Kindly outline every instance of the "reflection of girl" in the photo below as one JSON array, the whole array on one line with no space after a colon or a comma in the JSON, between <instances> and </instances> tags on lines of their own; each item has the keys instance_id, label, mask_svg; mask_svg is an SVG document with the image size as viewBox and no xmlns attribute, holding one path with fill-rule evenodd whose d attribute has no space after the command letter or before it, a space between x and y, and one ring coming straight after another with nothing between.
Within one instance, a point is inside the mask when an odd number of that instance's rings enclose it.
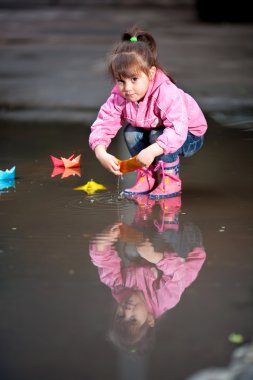
<instances>
[{"instance_id":1,"label":"reflection of girl","mask_svg":"<svg viewBox=\"0 0 253 380\"><path fill-rule=\"evenodd\" d=\"M177 255L177 252L156 252L148 238L138 243L135 247L142 261L138 264L136 261L126 267L123 266L122 262L113 245L119 239L121 239L120 233L122 224L118 222L102 234L98 240L94 241L90 244L90 254L93 264L99 268L99 275L102 282L111 288L113 297L115 298L118 304L110 336L117 345L123 348L131 349L134 347L140 351L145 347L146 341L150 338L156 319L160 317L163 313L172 308L178 303L183 292L196 278L205 260L206 255L203 246L194 247L185 259Z\"/></svg>"}]
</instances>

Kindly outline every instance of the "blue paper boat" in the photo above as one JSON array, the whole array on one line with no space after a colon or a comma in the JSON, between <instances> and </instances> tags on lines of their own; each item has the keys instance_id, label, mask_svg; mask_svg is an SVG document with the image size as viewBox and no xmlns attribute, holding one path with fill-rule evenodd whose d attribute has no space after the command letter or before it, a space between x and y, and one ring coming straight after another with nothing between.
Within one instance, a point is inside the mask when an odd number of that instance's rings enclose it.
<instances>
[{"instance_id":1,"label":"blue paper boat","mask_svg":"<svg viewBox=\"0 0 253 380\"><path fill-rule=\"evenodd\" d=\"M5 171L0 170L0 180L10 180L15 178L15 171L16 167L14 165L10 170L6 169Z\"/></svg>"},{"instance_id":2,"label":"blue paper boat","mask_svg":"<svg viewBox=\"0 0 253 380\"><path fill-rule=\"evenodd\" d=\"M15 180L13 177L12 179L6 180L1 180L0 178L0 194L1 192L1 191L6 192L7 192L6 190L10 188L15 188Z\"/></svg>"}]
</instances>

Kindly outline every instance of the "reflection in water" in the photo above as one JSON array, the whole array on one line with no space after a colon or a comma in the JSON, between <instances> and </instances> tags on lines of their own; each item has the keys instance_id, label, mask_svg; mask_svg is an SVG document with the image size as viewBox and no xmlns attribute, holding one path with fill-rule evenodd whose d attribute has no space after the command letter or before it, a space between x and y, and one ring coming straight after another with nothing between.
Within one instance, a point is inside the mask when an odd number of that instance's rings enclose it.
<instances>
[{"instance_id":1,"label":"reflection in water","mask_svg":"<svg viewBox=\"0 0 253 380\"><path fill-rule=\"evenodd\" d=\"M156 203L155 199L149 199L147 195L142 195L137 197L133 198L133 200L137 205L135 217L133 223L138 228L143 227L143 228L147 227L147 222L155 225L157 231L161 233L167 230L178 230L178 217L181 207L181 196L164 199L158 199L157 202L160 207L160 211L158 219L152 218L153 208Z\"/></svg>"},{"instance_id":2,"label":"reflection in water","mask_svg":"<svg viewBox=\"0 0 253 380\"><path fill-rule=\"evenodd\" d=\"M2 193L6 193L11 189L15 189L15 179L13 178L14 179L4 180L5 179L1 180L0 181L0 194Z\"/></svg>"},{"instance_id":3,"label":"reflection in water","mask_svg":"<svg viewBox=\"0 0 253 380\"><path fill-rule=\"evenodd\" d=\"M81 177L81 173L80 168L69 168L59 167L55 167L52 172L51 176L52 178L58 175L61 175L61 179L63 179L69 177L69 176L73 176L78 175L76 176Z\"/></svg>"},{"instance_id":4,"label":"reflection in water","mask_svg":"<svg viewBox=\"0 0 253 380\"><path fill-rule=\"evenodd\" d=\"M153 212L155 201L149 200L147 196L142 196L134 199L136 203L136 212L131 224L117 223L109 226L90 242L90 256L94 265L98 267L100 280L110 288L113 296L117 302L117 306L109 336L116 346L129 352L141 354L149 351L153 344L154 338L154 328L158 319L167 311L176 306L180 299L183 292L196 278L206 258L206 254L203 246L201 233L198 227L192 223L179 223L179 217L181 202L180 197L159 200L158 204L160 208L158 219Z\"/></svg>"},{"instance_id":5,"label":"reflection in water","mask_svg":"<svg viewBox=\"0 0 253 380\"><path fill-rule=\"evenodd\" d=\"M11 169L1 170L0 171L0 194L4 193L8 193L10 188L15 188L15 180L16 168L14 165Z\"/></svg>"}]
</instances>

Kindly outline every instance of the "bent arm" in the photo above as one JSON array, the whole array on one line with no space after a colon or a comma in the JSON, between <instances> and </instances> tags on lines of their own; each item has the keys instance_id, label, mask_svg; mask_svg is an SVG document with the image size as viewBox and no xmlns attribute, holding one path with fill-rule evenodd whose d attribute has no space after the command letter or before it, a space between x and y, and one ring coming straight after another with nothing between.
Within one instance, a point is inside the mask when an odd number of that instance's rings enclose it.
<instances>
[{"instance_id":1,"label":"bent arm","mask_svg":"<svg viewBox=\"0 0 253 380\"><path fill-rule=\"evenodd\" d=\"M164 154L174 153L176 151L182 146L185 141L187 137L188 131L188 119L187 110L184 92L176 87L174 84L161 86L161 87L159 96L157 100L157 110L165 128L163 134L159 136L157 140L157 144L163 149ZM163 100L166 99L166 102Z\"/></svg>"},{"instance_id":2,"label":"bent arm","mask_svg":"<svg viewBox=\"0 0 253 380\"><path fill-rule=\"evenodd\" d=\"M102 106L99 111L96 121L92 124L91 128L91 132L89 138L89 145L93 151L96 147L96 146L100 145L104 146L106 150L110 144L112 139L114 138L118 131L123 125L123 102L121 98L116 94L112 94L108 99Z\"/></svg>"},{"instance_id":3,"label":"bent arm","mask_svg":"<svg viewBox=\"0 0 253 380\"><path fill-rule=\"evenodd\" d=\"M93 264L98 267L100 280L108 286L112 288L117 284L117 285L122 283L121 268L121 260L118 255L113 245L118 238L119 234L119 229L120 223L117 223L112 226L104 231L100 234L96 236L96 239L91 242L89 248L89 253Z\"/></svg>"}]
</instances>

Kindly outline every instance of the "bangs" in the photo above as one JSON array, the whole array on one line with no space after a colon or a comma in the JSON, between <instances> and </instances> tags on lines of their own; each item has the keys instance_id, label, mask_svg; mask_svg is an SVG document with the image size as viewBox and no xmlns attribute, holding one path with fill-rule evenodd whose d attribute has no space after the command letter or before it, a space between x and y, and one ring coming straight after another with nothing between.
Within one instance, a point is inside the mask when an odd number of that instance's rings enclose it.
<instances>
[{"instance_id":1,"label":"bangs","mask_svg":"<svg viewBox=\"0 0 253 380\"><path fill-rule=\"evenodd\" d=\"M148 68L143 63L140 57L137 55L133 53L123 53L119 54L116 54L112 59L109 66L109 69L114 79L117 79L130 78L136 75L141 71L147 72Z\"/></svg>"},{"instance_id":2,"label":"bangs","mask_svg":"<svg viewBox=\"0 0 253 380\"><path fill-rule=\"evenodd\" d=\"M134 323L130 321L124 321L115 319L114 324L114 333L121 342L121 345L126 346L134 344L138 341L142 339L142 338L146 333L149 328L149 326L146 321L142 326L140 326L136 323Z\"/></svg>"}]
</instances>

